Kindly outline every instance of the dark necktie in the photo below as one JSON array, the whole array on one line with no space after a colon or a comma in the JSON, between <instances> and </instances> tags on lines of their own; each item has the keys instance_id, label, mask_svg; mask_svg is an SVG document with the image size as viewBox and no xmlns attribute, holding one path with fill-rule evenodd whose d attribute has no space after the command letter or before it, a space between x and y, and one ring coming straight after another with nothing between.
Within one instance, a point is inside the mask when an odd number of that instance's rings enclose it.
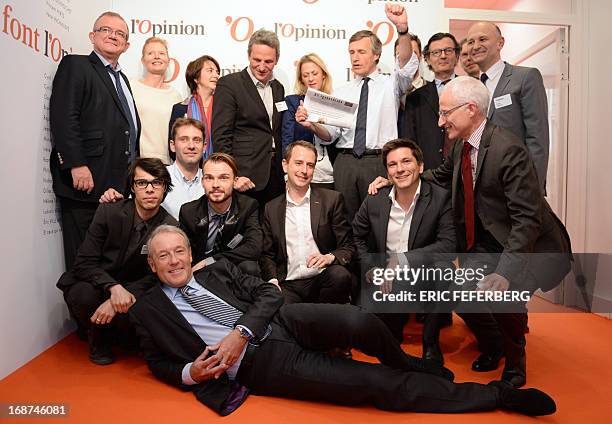
<instances>
[{"instance_id":1,"label":"dark necktie","mask_svg":"<svg viewBox=\"0 0 612 424\"><path fill-rule=\"evenodd\" d=\"M179 289L186 302L198 312L207 317L229 328L233 328L237 320L242 316L242 312L230 305L220 300L205 293L198 295L189 293L189 286L185 285Z\"/></svg>"},{"instance_id":2,"label":"dark necktie","mask_svg":"<svg viewBox=\"0 0 612 424\"><path fill-rule=\"evenodd\" d=\"M474 243L475 233L474 197L472 170L472 164L470 156L471 145L468 142L464 142L462 152L461 167L461 171L463 183L464 195L464 203L465 225L467 246L467 250L471 249Z\"/></svg>"},{"instance_id":3,"label":"dark necktie","mask_svg":"<svg viewBox=\"0 0 612 424\"><path fill-rule=\"evenodd\" d=\"M129 107L128 102L122 87L121 80L121 76L119 71L115 71L111 66L112 65L107 65L107 69L113 74L115 78L117 94L121 104L124 113L127 118L129 125L130 130L129 139L129 145L128 150L129 152L130 162L134 161L136 157L136 142L137 132L135 124Z\"/></svg>"},{"instance_id":4,"label":"dark necktie","mask_svg":"<svg viewBox=\"0 0 612 424\"><path fill-rule=\"evenodd\" d=\"M206 254L209 255L220 252L222 246L221 242L222 236L222 232L225 222L226 218L226 214L214 214L211 218L208 229L207 250Z\"/></svg>"},{"instance_id":5,"label":"dark necktie","mask_svg":"<svg viewBox=\"0 0 612 424\"><path fill-rule=\"evenodd\" d=\"M369 77L364 77L361 90L358 109L354 139L353 152L357 157L361 157L364 153L366 149L366 131L367 117L368 95L369 90L368 87Z\"/></svg>"},{"instance_id":6,"label":"dark necktie","mask_svg":"<svg viewBox=\"0 0 612 424\"><path fill-rule=\"evenodd\" d=\"M447 84L447 83L451 81L451 79L448 79L441 82L442 87L443 86Z\"/></svg>"},{"instance_id":7,"label":"dark necktie","mask_svg":"<svg viewBox=\"0 0 612 424\"><path fill-rule=\"evenodd\" d=\"M480 76L480 79L483 84L486 84L486 82L489 78L487 74L486 73L482 73Z\"/></svg>"}]
</instances>

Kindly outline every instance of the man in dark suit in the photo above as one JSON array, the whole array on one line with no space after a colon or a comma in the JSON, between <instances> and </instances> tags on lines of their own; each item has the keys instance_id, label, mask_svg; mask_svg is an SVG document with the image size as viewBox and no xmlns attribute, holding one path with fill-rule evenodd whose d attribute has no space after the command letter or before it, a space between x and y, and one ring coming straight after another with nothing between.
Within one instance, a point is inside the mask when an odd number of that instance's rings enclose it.
<instances>
[{"instance_id":1,"label":"man in dark suit","mask_svg":"<svg viewBox=\"0 0 612 424\"><path fill-rule=\"evenodd\" d=\"M398 139L387 142L382 149L382 159L393 187L384 189L376 196L368 196L357 213L352 223L355 242L360 259L365 260L369 254L394 253L405 254L411 266L416 267L432 254L456 252L456 238L449 192L442 188L420 180L424 167L422 150L412 140ZM427 313L424 320L423 341L423 358L436 360L443 363L443 357L438 342L440 325L438 313ZM379 315L400 342L403 336L403 327L407 320L407 314L398 314L386 313ZM432 281L420 281L416 284L435 283ZM446 265L449 269L453 266L449 259ZM439 260L435 266L441 266Z\"/></svg>"},{"instance_id":2,"label":"man in dark suit","mask_svg":"<svg viewBox=\"0 0 612 424\"><path fill-rule=\"evenodd\" d=\"M233 185L237 175L237 164L230 155L216 152L209 156L203 164L202 184L206 193L198 199L187 203L181 207L179 217L180 226L188 236L192 246L195 265L193 270L198 270L223 258L228 260L250 275L260 276L258 261L261 254L263 238L259 221L258 204L254 199L233 191Z\"/></svg>"},{"instance_id":3,"label":"man in dark suit","mask_svg":"<svg viewBox=\"0 0 612 424\"><path fill-rule=\"evenodd\" d=\"M453 148L449 160L439 167L424 174L425 179L452 189L452 201L458 237L459 251L470 253L459 259L463 268L476 268L487 265L487 275L480 281L474 281L471 288L484 291L528 290L531 294L538 288L549 290L558 284L569 270L570 237L545 200L539 187L536 171L526 145L512 133L495 125L485 117L489 103L489 93L481 81L463 75L450 82L440 98L440 126L444 126L450 137L460 140ZM486 325L480 323L479 314L463 314L464 319L474 332L483 353L472 366L479 372L495 369L501 356L505 354L506 360L501 379L518 388L526 383L526 363L524 330L527 316L524 302L503 304L494 310L508 313L493 313L493 326L485 313Z\"/></svg>"},{"instance_id":4,"label":"man in dark suit","mask_svg":"<svg viewBox=\"0 0 612 424\"><path fill-rule=\"evenodd\" d=\"M427 83L407 96L406 101L405 123L406 127L405 132L407 138L415 141L423 151L425 169L437 168L448 154L454 142L447 137L443 128L437 126L439 106L439 94L444 88L445 84L455 76L454 70L457 63L459 52L459 46L454 36L449 33L436 33L429 40L424 50L424 56L429 68L434 74L434 81Z\"/></svg>"},{"instance_id":5,"label":"man in dark suit","mask_svg":"<svg viewBox=\"0 0 612 424\"><path fill-rule=\"evenodd\" d=\"M282 193L284 188L284 182L281 169L281 114L286 108L284 101L284 88L281 83L274 79L273 71L280 54L280 43L275 33L261 29L252 34L248 46L249 66L240 72L224 76L218 80L214 98L212 122L212 135L214 151L230 154L235 158L238 165L238 175L235 188L258 200L261 209L266 202Z\"/></svg>"},{"instance_id":6,"label":"man in dark suit","mask_svg":"<svg viewBox=\"0 0 612 424\"><path fill-rule=\"evenodd\" d=\"M145 242L155 227L161 224L178 224L160 205L171 186L171 179L163 163L158 159L137 158L129 171L126 191L131 190L133 198L103 205L98 208L78 253L74 266L63 274L56 285L63 291L67 305L77 320L80 330L87 333L89 345L89 359L100 366L112 363L114 358L111 348L111 325L125 330L127 321L123 315L134 303L135 299L132 287L137 287L135 282L148 274Z\"/></svg>"},{"instance_id":7,"label":"man in dark suit","mask_svg":"<svg viewBox=\"0 0 612 424\"><path fill-rule=\"evenodd\" d=\"M198 400L222 415L230 414L242 404L250 392L259 395L315 400L346 405L369 403L381 409L394 411L445 412L483 411L504 408L531 415L554 414L555 402L537 389L517 390L500 383L485 385L473 383L454 384L452 372L436 364L406 355L379 319L352 305L300 304L282 305L282 298L276 286L242 273L228 261L221 260L193 275L191 267L191 253L187 237L180 229L169 226L159 226L148 241L150 264L161 282L149 290L130 310L130 317L139 335L149 368L157 378L182 389L193 391ZM381 365L330 357L325 352L334 347L352 345L380 360Z\"/></svg>"},{"instance_id":8,"label":"man in dark suit","mask_svg":"<svg viewBox=\"0 0 612 424\"><path fill-rule=\"evenodd\" d=\"M525 144L535 167L540 187L544 192L546 180L549 151L548 103L542 76L539 70L535 68L516 66L503 62L500 53L505 41L499 28L491 22L478 22L471 26L468 32L467 41L472 59L480 67L480 78L485 84L489 92L491 99L487 117L491 122L516 134Z\"/></svg>"},{"instance_id":9,"label":"man in dark suit","mask_svg":"<svg viewBox=\"0 0 612 424\"><path fill-rule=\"evenodd\" d=\"M134 160L138 154L138 143L140 123L127 78L121 71L117 59L129 48L127 24L121 16L112 12L104 12L95 22L89 37L93 45L93 51L89 56L75 55L65 56L60 63L54 79L50 103L50 124L54 147L51 153L50 162L54 190L60 203L66 268L70 268L96 210L100 197L109 186L122 191L129 162Z\"/></svg>"},{"instance_id":10,"label":"man in dark suit","mask_svg":"<svg viewBox=\"0 0 612 424\"><path fill-rule=\"evenodd\" d=\"M346 221L342 195L335 191L310 186L317 157L317 149L311 144L304 141L297 141L286 147L283 168L287 174L287 192L266 204L263 222L264 245L261 261L263 279L280 285L287 303L302 302L347 303L352 284L351 272L345 267L350 263L354 253L350 224Z\"/></svg>"}]
</instances>

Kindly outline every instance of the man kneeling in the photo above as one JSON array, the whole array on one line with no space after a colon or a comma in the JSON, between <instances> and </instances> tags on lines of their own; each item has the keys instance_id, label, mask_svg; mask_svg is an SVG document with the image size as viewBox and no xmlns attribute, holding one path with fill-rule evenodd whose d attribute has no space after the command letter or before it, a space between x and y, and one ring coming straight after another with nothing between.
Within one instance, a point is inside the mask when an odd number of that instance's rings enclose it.
<instances>
[{"instance_id":1,"label":"man kneeling","mask_svg":"<svg viewBox=\"0 0 612 424\"><path fill-rule=\"evenodd\" d=\"M452 372L434 363L405 354L383 322L353 305L296 303L282 306L282 295L275 285L245 274L229 262L222 259L193 274L191 264L191 251L187 237L179 228L163 225L152 232L148 244L148 260L160 283L144 294L128 312L139 335L149 368L157 378L186 390L192 389L199 401L225 416L240 406L250 392L255 394L324 401L345 405L370 403L383 410L429 412L466 412L505 408L529 415L552 414L556 409L554 401L544 393L535 389L519 390L499 382L484 385L475 383L454 384ZM325 352L333 348L352 346L380 360L380 365L330 357Z\"/></svg>"}]
</instances>

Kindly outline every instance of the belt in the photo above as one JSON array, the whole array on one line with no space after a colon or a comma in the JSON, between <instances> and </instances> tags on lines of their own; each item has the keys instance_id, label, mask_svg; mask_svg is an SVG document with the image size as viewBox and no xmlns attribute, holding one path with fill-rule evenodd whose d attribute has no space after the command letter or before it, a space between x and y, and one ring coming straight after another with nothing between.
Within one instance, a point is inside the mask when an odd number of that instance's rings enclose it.
<instances>
[{"instance_id":1,"label":"belt","mask_svg":"<svg viewBox=\"0 0 612 424\"><path fill-rule=\"evenodd\" d=\"M339 149L335 149L340 153L346 154L350 154L358 158L362 156L376 156L381 154L382 150L380 149L366 149L362 155L358 156L354 153L352 148L337 148Z\"/></svg>"}]
</instances>

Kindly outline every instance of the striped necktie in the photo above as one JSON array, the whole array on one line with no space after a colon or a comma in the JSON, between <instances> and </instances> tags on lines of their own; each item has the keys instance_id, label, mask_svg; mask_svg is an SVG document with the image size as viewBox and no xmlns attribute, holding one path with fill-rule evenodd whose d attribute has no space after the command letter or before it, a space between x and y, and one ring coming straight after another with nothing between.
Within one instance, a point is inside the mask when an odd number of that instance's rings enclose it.
<instances>
[{"instance_id":1,"label":"striped necktie","mask_svg":"<svg viewBox=\"0 0 612 424\"><path fill-rule=\"evenodd\" d=\"M236 322L243 314L242 312L230 305L214 297L204 293L198 295L189 293L189 286L185 285L179 289L186 302L198 312L207 317L229 328L233 328Z\"/></svg>"}]
</instances>

